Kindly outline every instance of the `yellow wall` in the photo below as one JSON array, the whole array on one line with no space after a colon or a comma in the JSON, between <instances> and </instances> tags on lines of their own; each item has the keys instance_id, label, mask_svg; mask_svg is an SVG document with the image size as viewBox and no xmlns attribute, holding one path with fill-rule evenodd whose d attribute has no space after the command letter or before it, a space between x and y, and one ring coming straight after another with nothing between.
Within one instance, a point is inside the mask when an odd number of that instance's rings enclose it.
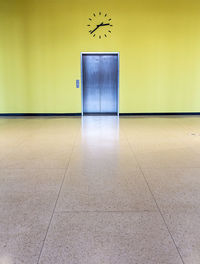
<instances>
[{"instance_id":1,"label":"yellow wall","mask_svg":"<svg viewBox=\"0 0 200 264\"><path fill-rule=\"evenodd\" d=\"M120 52L120 112L200 112L200 0L103 0L99 1L89 0L0 0L0 113L76 113L81 112L81 89L75 89L75 80L80 78L80 52L111 51ZM99 39L89 36L87 27L88 19L93 12L107 12L113 20L113 34L108 38Z\"/></svg>"}]
</instances>

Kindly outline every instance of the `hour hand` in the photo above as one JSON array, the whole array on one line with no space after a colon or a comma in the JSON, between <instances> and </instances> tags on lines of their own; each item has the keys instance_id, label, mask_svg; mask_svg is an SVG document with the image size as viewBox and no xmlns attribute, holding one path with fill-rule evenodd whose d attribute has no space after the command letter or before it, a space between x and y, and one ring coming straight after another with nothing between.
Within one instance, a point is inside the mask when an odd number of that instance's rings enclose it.
<instances>
[{"instance_id":1,"label":"hour hand","mask_svg":"<svg viewBox=\"0 0 200 264\"><path fill-rule=\"evenodd\" d=\"M101 24L97 25L97 27L106 26L110 25L110 23L108 23L104 24L103 21Z\"/></svg>"},{"instance_id":2,"label":"hour hand","mask_svg":"<svg viewBox=\"0 0 200 264\"><path fill-rule=\"evenodd\" d=\"M111 24L109 23L104 23L106 24L101 24L101 26L107 26Z\"/></svg>"}]
</instances>

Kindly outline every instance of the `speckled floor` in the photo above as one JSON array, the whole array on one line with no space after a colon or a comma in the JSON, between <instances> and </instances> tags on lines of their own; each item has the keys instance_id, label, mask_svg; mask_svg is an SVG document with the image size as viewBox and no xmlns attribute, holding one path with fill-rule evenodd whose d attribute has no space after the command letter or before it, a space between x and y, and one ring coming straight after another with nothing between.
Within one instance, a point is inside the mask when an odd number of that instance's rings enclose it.
<instances>
[{"instance_id":1,"label":"speckled floor","mask_svg":"<svg viewBox=\"0 0 200 264\"><path fill-rule=\"evenodd\" d=\"M48 118L0 119L0 264L184 264L200 264L200 117L122 117L96 117L90 116L82 118Z\"/></svg>"}]
</instances>

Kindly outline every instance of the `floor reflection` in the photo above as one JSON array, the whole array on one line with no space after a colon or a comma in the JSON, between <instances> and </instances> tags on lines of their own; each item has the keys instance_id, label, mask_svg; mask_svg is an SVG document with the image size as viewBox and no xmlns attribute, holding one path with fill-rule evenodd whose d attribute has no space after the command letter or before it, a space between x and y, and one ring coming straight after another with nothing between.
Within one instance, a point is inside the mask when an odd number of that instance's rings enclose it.
<instances>
[{"instance_id":1,"label":"floor reflection","mask_svg":"<svg viewBox=\"0 0 200 264\"><path fill-rule=\"evenodd\" d=\"M115 116L83 116L82 119L82 129L81 133L82 139L83 142L89 141L90 143L95 142L95 144L102 144L102 140L110 140L107 142L111 142L108 144L112 144L113 140L118 140L119 136L119 117Z\"/></svg>"}]
</instances>

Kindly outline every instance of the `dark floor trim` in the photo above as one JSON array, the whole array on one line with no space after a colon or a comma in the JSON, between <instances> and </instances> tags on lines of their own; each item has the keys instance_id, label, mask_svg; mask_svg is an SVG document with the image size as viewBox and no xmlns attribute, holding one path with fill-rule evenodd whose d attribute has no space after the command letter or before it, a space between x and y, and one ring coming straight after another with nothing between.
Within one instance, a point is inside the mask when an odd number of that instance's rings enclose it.
<instances>
[{"instance_id":1,"label":"dark floor trim","mask_svg":"<svg viewBox=\"0 0 200 264\"><path fill-rule=\"evenodd\" d=\"M163 113L119 113L120 116L166 116L168 115L173 116L180 115L178 116L189 115L187 116L192 115L200 115L200 112L176 112L178 113L174 112L173 113L171 112L167 112Z\"/></svg>"},{"instance_id":2,"label":"dark floor trim","mask_svg":"<svg viewBox=\"0 0 200 264\"><path fill-rule=\"evenodd\" d=\"M80 116L83 114L79 113L0 113L0 117L51 117L68 116ZM200 112L172 112L167 112L163 113L119 113L119 116L177 116L177 115L181 116L188 115L186 116L196 115L200 115ZM84 113L84 115L88 116L103 115L118 115L115 113L103 113L99 114L93 113Z\"/></svg>"},{"instance_id":3,"label":"dark floor trim","mask_svg":"<svg viewBox=\"0 0 200 264\"><path fill-rule=\"evenodd\" d=\"M45 117L45 116L49 117L53 116L52 117L56 116L60 117L58 116L81 116L81 113L0 113L0 117L27 117L25 116L29 117L33 116L32 117L36 116L35 117L41 116L39 117Z\"/></svg>"}]
</instances>

